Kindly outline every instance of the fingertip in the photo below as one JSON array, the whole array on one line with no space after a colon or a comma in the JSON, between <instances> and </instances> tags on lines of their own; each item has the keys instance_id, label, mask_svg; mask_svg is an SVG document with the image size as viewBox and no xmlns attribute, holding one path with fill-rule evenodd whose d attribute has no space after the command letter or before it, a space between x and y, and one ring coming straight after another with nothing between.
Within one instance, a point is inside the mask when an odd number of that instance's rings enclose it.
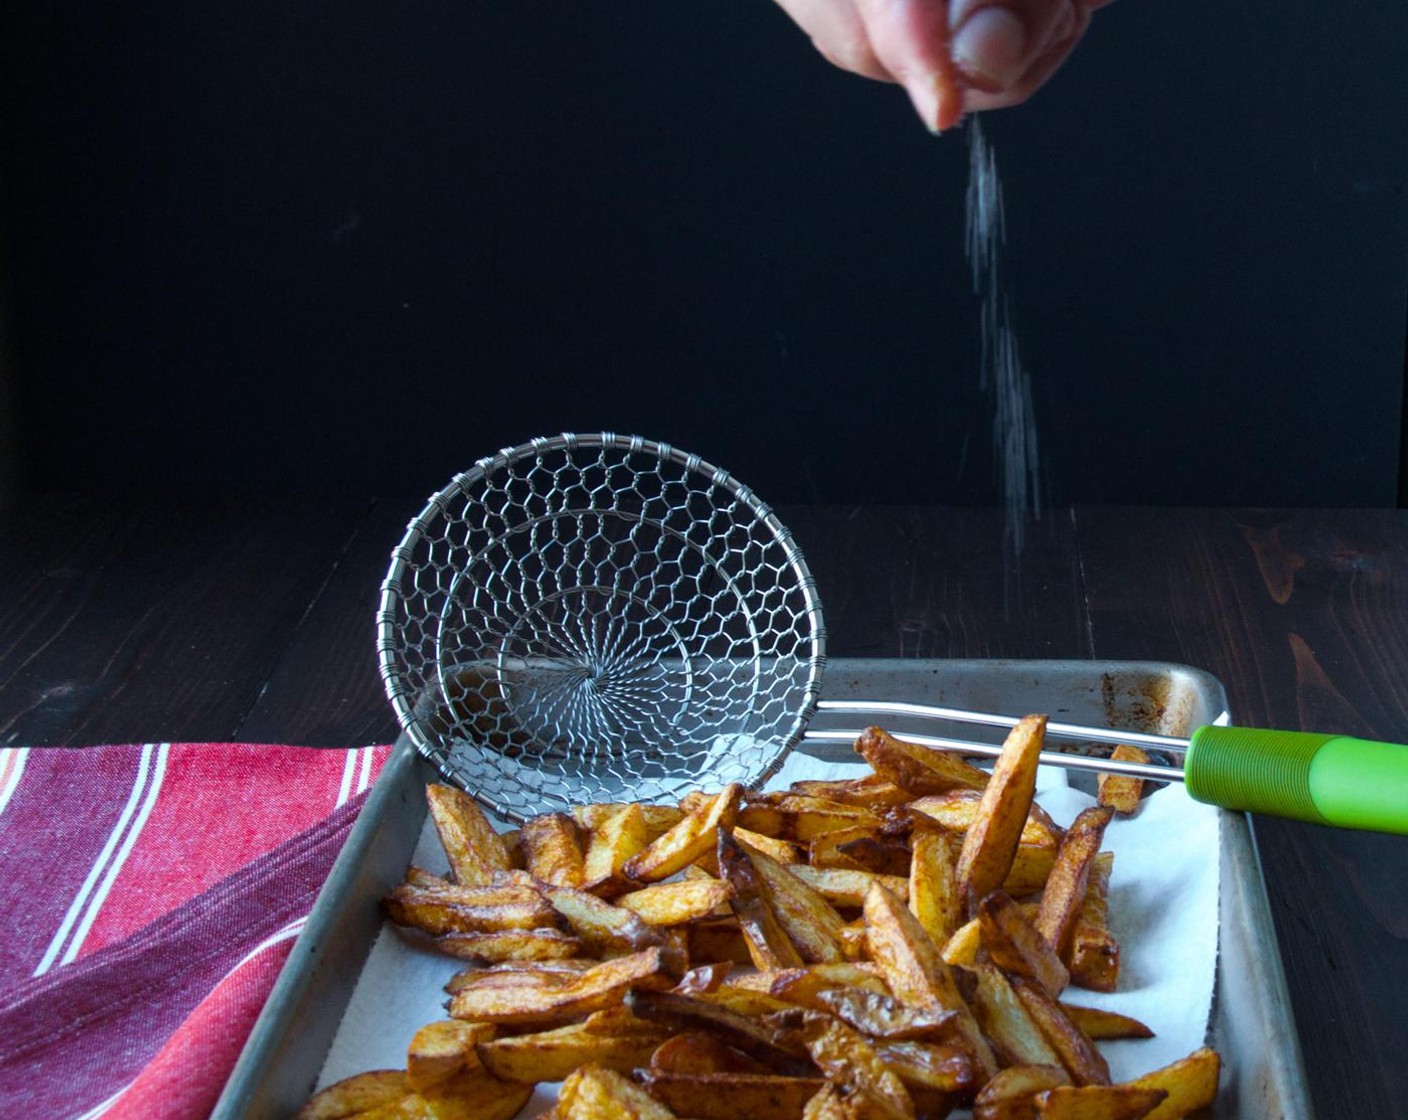
<instances>
[{"instance_id":1,"label":"fingertip","mask_svg":"<svg viewBox=\"0 0 1408 1120\"><path fill-rule=\"evenodd\" d=\"M973 85L984 92L995 93L1018 81L1027 68L1028 32L1022 20L1011 10L1002 6L986 6L975 11L955 30L952 41L952 53L955 64Z\"/></svg>"}]
</instances>

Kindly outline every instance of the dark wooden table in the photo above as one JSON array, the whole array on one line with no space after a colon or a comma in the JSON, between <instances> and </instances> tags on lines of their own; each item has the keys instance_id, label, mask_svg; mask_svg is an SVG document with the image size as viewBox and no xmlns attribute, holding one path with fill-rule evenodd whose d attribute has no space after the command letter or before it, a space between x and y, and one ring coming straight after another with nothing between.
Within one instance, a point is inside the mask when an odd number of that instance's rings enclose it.
<instances>
[{"instance_id":1,"label":"dark wooden table","mask_svg":"<svg viewBox=\"0 0 1408 1120\"><path fill-rule=\"evenodd\" d=\"M818 576L835 656L1149 659L1183 662L1209 670L1225 683L1237 722L1408 741L1408 514L1394 511L1276 512L1082 508L1053 510L1029 530L1020 563L1004 563L998 512L878 507L781 509ZM261 500L84 495L31 499L0 519L0 744L37 746L142 741L261 741L340 747L391 740L397 732L375 670L372 618L389 551L419 503L286 497ZM1255 824L1315 1104L1321 1117L1408 1115L1408 840L1259 818Z\"/></svg>"}]
</instances>

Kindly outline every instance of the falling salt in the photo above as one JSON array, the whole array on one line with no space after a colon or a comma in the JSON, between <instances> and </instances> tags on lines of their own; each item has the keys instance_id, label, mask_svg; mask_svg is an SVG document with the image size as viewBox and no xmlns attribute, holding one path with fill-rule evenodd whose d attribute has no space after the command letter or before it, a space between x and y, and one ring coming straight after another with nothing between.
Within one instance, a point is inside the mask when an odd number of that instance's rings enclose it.
<instances>
[{"instance_id":1,"label":"falling salt","mask_svg":"<svg viewBox=\"0 0 1408 1120\"><path fill-rule=\"evenodd\" d=\"M1008 293L1001 267L1006 238L1003 198L995 157L976 116L967 127L970 163L966 203L966 243L974 291L980 301L980 387L990 392L994 402L994 464L1003 492L1004 540L1009 556L1021 554L1027 519L1040 516L1039 469L1030 376L1022 364L1011 320Z\"/></svg>"}]
</instances>

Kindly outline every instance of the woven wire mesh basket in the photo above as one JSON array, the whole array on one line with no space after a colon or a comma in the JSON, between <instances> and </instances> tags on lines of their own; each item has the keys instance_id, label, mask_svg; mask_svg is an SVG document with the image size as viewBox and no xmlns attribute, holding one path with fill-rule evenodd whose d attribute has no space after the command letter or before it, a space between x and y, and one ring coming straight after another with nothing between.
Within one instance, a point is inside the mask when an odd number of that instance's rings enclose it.
<instances>
[{"instance_id":1,"label":"woven wire mesh basket","mask_svg":"<svg viewBox=\"0 0 1408 1120\"><path fill-rule=\"evenodd\" d=\"M511 820L583 802L676 799L689 789L735 781L754 786L773 774L815 711L825 657L824 627L814 581L790 535L767 506L725 472L666 444L604 433L540 438L481 460L432 497L393 552L378 614L378 652L383 682L404 731L446 778Z\"/></svg>"}]
</instances>

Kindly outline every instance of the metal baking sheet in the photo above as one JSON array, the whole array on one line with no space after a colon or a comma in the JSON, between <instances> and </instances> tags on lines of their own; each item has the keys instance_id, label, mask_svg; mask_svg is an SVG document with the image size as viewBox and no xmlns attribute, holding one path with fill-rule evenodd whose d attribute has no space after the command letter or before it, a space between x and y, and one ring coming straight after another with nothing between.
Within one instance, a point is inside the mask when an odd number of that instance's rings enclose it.
<instances>
[{"instance_id":1,"label":"metal baking sheet","mask_svg":"<svg viewBox=\"0 0 1408 1120\"><path fill-rule=\"evenodd\" d=\"M382 773L302 932L213 1114L214 1120L275 1120L293 1114L311 1093L367 956L383 921L379 901L401 881L427 814L422 788L437 776L403 739ZM1168 663L1122 662L836 659L829 663L822 696L827 699L909 700L1017 715L1040 710L1058 719L1174 734L1228 718L1224 691L1217 679L1202 671ZM1214 1117L1309 1119L1313 1114L1254 838L1246 815L1221 814L1220 945L1209 1042L1223 1054L1225 1071ZM808 748L824 757L832 747ZM834 754L854 761L849 750Z\"/></svg>"}]
</instances>

